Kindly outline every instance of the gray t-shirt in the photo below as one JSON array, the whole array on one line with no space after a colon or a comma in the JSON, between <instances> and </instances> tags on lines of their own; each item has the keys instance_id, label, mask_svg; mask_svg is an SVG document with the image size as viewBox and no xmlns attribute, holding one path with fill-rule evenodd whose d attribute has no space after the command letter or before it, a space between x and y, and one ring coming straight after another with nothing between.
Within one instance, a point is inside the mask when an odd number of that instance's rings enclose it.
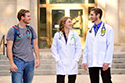
<instances>
[{"instance_id":1,"label":"gray t-shirt","mask_svg":"<svg viewBox=\"0 0 125 83\"><path fill-rule=\"evenodd\" d=\"M21 36L22 35L20 39L18 36L17 36L15 40L15 42L13 42L13 55L16 56L16 57L21 59L25 61L25 62L29 62L34 60L33 51L31 43L32 34L31 30L29 33L27 30L27 28L19 28L19 29L18 33L20 31ZM14 41L14 28L10 28L8 32L6 40L9 40ZM37 37L35 32L33 28L33 36L35 40Z\"/></svg>"}]
</instances>

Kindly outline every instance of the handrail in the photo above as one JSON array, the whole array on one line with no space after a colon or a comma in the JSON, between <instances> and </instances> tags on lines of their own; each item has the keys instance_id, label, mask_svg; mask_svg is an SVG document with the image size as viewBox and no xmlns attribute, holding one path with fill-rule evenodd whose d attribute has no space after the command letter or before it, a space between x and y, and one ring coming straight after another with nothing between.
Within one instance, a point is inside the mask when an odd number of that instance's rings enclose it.
<instances>
[{"instance_id":1,"label":"handrail","mask_svg":"<svg viewBox=\"0 0 125 83\"><path fill-rule=\"evenodd\" d=\"M3 55L5 55L5 45L4 47L5 43L5 35L3 35L0 43L0 48L2 44L3 41Z\"/></svg>"}]
</instances>

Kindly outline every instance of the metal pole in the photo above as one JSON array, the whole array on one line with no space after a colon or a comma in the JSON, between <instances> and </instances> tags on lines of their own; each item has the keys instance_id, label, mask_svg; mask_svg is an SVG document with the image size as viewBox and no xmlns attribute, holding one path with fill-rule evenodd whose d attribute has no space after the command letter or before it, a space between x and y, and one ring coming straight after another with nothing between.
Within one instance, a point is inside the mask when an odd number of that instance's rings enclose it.
<instances>
[{"instance_id":1,"label":"metal pole","mask_svg":"<svg viewBox=\"0 0 125 83\"><path fill-rule=\"evenodd\" d=\"M3 55L5 55L5 45L4 47L5 43L5 35L3 35Z\"/></svg>"}]
</instances>

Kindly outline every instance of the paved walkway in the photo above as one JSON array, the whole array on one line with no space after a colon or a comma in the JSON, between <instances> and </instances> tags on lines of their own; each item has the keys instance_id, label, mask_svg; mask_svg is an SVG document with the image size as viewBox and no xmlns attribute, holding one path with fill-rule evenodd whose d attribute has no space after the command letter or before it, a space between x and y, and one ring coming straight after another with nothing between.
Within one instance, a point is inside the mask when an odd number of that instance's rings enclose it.
<instances>
[{"instance_id":1,"label":"paved walkway","mask_svg":"<svg viewBox=\"0 0 125 83\"><path fill-rule=\"evenodd\" d=\"M56 83L56 75L36 75L34 76L33 83ZM112 75L112 81L113 81L113 83L125 83L125 74L122 74L122 75ZM91 83L89 82L89 76L88 75L79 75L77 77L76 83ZM10 76L0 76L0 83L11 83L11 77ZM67 82L67 76L66 76L66 82L65 83L69 83ZM102 83L102 82L99 82ZM100 81L102 81L100 80Z\"/></svg>"}]
</instances>

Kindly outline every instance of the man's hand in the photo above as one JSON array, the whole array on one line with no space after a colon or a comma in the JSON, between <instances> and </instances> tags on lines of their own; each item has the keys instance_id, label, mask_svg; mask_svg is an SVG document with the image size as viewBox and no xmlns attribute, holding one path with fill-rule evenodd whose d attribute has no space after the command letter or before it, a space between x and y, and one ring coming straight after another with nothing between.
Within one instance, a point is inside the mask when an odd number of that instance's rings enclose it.
<instances>
[{"instance_id":1,"label":"man's hand","mask_svg":"<svg viewBox=\"0 0 125 83\"><path fill-rule=\"evenodd\" d=\"M35 66L35 68L38 68L40 65L40 59L36 59Z\"/></svg>"},{"instance_id":2,"label":"man's hand","mask_svg":"<svg viewBox=\"0 0 125 83\"><path fill-rule=\"evenodd\" d=\"M11 64L10 68L12 72L16 72L18 70L17 66L13 63L14 64Z\"/></svg>"},{"instance_id":3,"label":"man's hand","mask_svg":"<svg viewBox=\"0 0 125 83\"><path fill-rule=\"evenodd\" d=\"M87 70L87 69L86 66L87 68L87 63L83 63L83 68L86 72Z\"/></svg>"},{"instance_id":4,"label":"man's hand","mask_svg":"<svg viewBox=\"0 0 125 83\"><path fill-rule=\"evenodd\" d=\"M37 58L35 64L35 66L36 68L40 66L40 61L39 48L37 43L37 39L34 39L33 41L34 51Z\"/></svg>"},{"instance_id":5,"label":"man's hand","mask_svg":"<svg viewBox=\"0 0 125 83\"><path fill-rule=\"evenodd\" d=\"M109 64L108 63L104 63L103 66L103 71L106 71L108 68Z\"/></svg>"}]
</instances>

